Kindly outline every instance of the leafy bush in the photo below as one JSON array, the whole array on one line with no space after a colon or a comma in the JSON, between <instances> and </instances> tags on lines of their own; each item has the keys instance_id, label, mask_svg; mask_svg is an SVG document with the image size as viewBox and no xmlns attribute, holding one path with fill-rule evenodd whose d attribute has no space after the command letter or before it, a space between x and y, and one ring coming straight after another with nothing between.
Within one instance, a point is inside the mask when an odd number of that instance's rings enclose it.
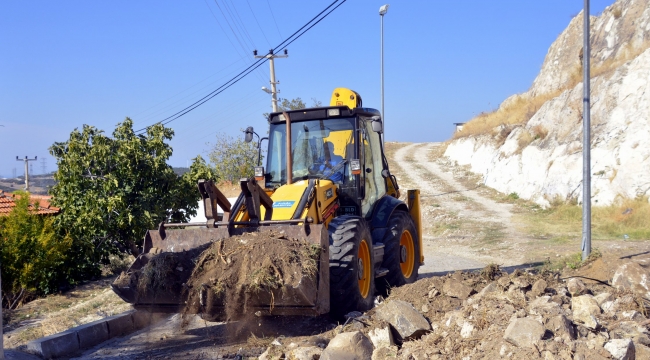
<instances>
[{"instance_id":1,"label":"leafy bush","mask_svg":"<svg viewBox=\"0 0 650 360\"><path fill-rule=\"evenodd\" d=\"M258 152L255 141L248 143L244 141L243 136L239 139L223 134L218 134L216 142L213 146L209 156L211 163L215 165L216 176L221 180L236 183L242 178L253 176L254 167L258 164Z\"/></svg>"},{"instance_id":2,"label":"leafy bush","mask_svg":"<svg viewBox=\"0 0 650 360\"><path fill-rule=\"evenodd\" d=\"M168 142L174 134L172 129L159 124L149 127L144 134L135 134L132 119L127 118L124 122L118 124L110 137L92 126L84 125L82 130L75 129L66 142L56 143L50 148L50 153L56 158L58 170L54 176L58 183L49 191L53 197L53 205L61 208L61 214L57 216L54 225L61 231L69 232L75 240L75 251L85 253L78 261L69 264L72 272L71 281L100 275L100 265L110 263L109 255L127 252L137 255L147 230L156 228L161 221L179 222L188 221L196 212L199 196L195 182L190 181L197 176L215 180L214 174L201 158L197 158L188 173L178 176L167 162L173 151Z\"/></svg>"},{"instance_id":3,"label":"leafy bush","mask_svg":"<svg viewBox=\"0 0 650 360\"><path fill-rule=\"evenodd\" d=\"M66 263L75 252L71 252L73 241L69 236L59 236L53 225L53 218L30 214L30 203L29 196L25 193L20 193L16 201L16 206L8 216L0 218L0 246L3 306L12 309L36 295L47 294L57 291L59 286L66 278Z\"/></svg>"}]
</instances>

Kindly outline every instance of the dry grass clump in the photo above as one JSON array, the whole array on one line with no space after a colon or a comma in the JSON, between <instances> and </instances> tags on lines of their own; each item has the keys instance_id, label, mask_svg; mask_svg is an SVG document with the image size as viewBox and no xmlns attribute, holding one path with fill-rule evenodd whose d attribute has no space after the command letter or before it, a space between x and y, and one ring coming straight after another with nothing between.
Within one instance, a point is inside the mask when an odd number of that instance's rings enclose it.
<instances>
[{"instance_id":1,"label":"dry grass clump","mask_svg":"<svg viewBox=\"0 0 650 360\"><path fill-rule=\"evenodd\" d=\"M532 128L533 135L535 140L539 139L541 140L545 139L548 135L548 131L545 127L540 124L538 124Z\"/></svg>"},{"instance_id":2,"label":"dry grass clump","mask_svg":"<svg viewBox=\"0 0 650 360\"><path fill-rule=\"evenodd\" d=\"M620 6L615 6L612 10L612 15L613 15L615 19L619 19L622 15L622 10Z\"/></svg>"},{"instance_id":3,"label":"dry grass clump","mask_svg":"<svg viewBox=\"0 0 650 360\"><path fill-rule=\"evenodd\" d=\"M524 129L520 134L518 138L518 148L517 153L519 153L533 141L534 141L534 137L528 131Z\"/></svg>"},{"instance_id":4,"label":"dry grass clump","mask_svg":"<svg viewBox=\"0 0 650 360\"><path fill-rule=\"evenodd\" d=\"M501 276L501 271L499 265L494 263L490 263L484 268L480 271L480 274L483 279L487 281L492 281Z\"/></svg>"},{"instance_id":5,"label":"dry grass clump","mask_svg":"<svg viewBox=\"0 0 650 360\"><path fill-rule=\"evenodd\" d=\"M596 239L610 239L614 238L639 240L644 239L650 239L650 205L647 196L633 199L620 199L617 203L607 206L592 206L592 236ZM554 202L550 208L522 215L528 232L538 236L549 237L559 240L569 238L579 238L582 230L582 207L574 204Z\"/></svg>"},{"instance_id":6,"label":"dry grass clump","mask_svg":"<svg viewBox=\"0 0 650 360\"><path fill-rule=\"evenodd\" d=\"M174 286L173 275L175 273L178 263L176 253L163 253L154 257L143 267L142 272L138 280L138 288L140 292L144 293L150 290L154 292L161 291L168 291Z\"/></svg>"},{"instance_id":7,"label":"dry grass clump","mask_svg":"<svg viewBox=\"0 0 650 360\"><path fill-rule=\"evenodd\" d=\"M482 113L464 125L462 130L454 134L454 139L479 135L497 135L494 130L501 125L519 125L527 123L538 110L549 100L559 95L560 91L550 93L537 96L532 98L524 96L519 97L491 113Z\"/></svg>"}]
</instances>

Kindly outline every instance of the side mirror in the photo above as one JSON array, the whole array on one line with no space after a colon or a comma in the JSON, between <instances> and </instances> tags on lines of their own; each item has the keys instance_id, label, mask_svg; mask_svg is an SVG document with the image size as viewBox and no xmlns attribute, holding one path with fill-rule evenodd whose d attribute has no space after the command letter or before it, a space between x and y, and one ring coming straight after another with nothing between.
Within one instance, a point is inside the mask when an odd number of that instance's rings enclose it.
<instances>
[{"instance_id":1,"label":"side mirror","mask_svg":"<svg viewBox=\"0 0 650 360\"><path fill-rule=\"evenodd\" d=\"M372 129L374 132L381 133L383 132L383 124L380 116L374 116L371 118L372 122Z\"/></svg>"},{"instance_id":2,"label":"side mirror","mask_svg":"<svg viewBox=\"0 0 650 360\"><path fill-rule=\"evenodd\" d=\"M249 143L250 142L252 141L253 137L253 132L254 134L253 127L249 126L250 127L247 127L245 131L245 142Z\"/></svg>"}]
</instances>

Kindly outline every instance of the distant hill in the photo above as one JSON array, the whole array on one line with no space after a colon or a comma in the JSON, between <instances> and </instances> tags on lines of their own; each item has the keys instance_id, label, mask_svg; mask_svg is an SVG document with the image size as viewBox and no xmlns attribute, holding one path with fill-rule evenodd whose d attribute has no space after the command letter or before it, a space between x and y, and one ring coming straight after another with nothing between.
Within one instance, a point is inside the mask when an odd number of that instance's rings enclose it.
<instances>
[{"instance_id":1,"label":"distant hill","mask_svg":"<svg viewBox=\"0 0 650 360\"><path fill-rule=\"evenodd\" d=\"M34 194L43 195L48 195L48 189L55 185L57 183L53 178L53 173L48 174L36 175L30 175L30 192ZM14 178L0 179L0 189L8 192L12 192L18 190L23 190L25 185L24 175Z\"/></svg>"},{"instance_id":2,"label":"distant hill","mask_svg":"<svg viewBox=\"0 0 650 360\"><path fill-rule=\"evenodd\" d=\"M47 195L49 188L53 187L56 183L53 177L53 173L48 174L36 175L30 175L30 192L34 194L43 195ZM0 190L3 190L7 192L11 192L24 189L25 184L23 175L15 178L8 178L0 179ZM189 172L189 168L185 167L173 167L174 172L179 176L183 175L184 173Z\"/></svg>"}]
</instances>

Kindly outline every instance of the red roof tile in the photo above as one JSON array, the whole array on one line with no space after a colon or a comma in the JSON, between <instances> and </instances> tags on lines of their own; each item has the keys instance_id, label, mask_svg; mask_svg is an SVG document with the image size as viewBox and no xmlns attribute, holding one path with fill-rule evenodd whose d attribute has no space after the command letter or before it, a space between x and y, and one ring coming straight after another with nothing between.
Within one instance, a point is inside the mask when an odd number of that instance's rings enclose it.
<instances>
[{"instance_id":1,"label":"red roof tile","mask_svg":"<svg viewBox=\"0 0 650 360\"><path fill-rule=\"evenodd\" d=\"M30 195L30 198L34 204L38 200L38 208L34 209L33 205L30 205L30 209L34 214L43 215L57 214L61 209L54 207L50 205L51 196L41 195ZM3 190L0 190L0 216L7 216L12 211L15 206L15 199L19 197L19 195L4 192Z\"/></svg>"}]
</instances>

